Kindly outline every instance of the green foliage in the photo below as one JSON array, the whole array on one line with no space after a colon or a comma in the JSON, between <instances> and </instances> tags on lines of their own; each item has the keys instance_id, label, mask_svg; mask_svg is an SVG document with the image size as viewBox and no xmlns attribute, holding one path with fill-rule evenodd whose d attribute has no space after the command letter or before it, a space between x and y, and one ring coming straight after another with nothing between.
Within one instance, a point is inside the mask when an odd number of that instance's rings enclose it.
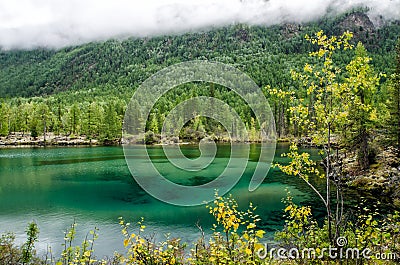
<instances>
[{"instance_id":1,"label":"green foliage","mask_svg":"<svg viewBox=\"0 0 400 265\"><path fill-rule=\"evenodd\" d=\"M389 116L386 117L388 127L389 137L391 144L395 145L400 151L400 39L399 37L396 49L397 53L396 58L396 66L395 73L391 77L388 92L387 102L389 112Z\"/></svg>"},{"instance_id":2,"label":"green foliage","mask_svg":"<svg viewBox=\"0 0 400 265\"><path fill-rule=\"evenodd\" d=\"M306 92L309 97L307 101L301 98L295 101L298 105L292 106L290 111L294 114L293 120L299 127L303 125L311 139L320 148L325 174L320 174L316 167L316 163L309 159L309 154L299 152L296 144L292 144L288 153L283 155L291 159L288 165L277 165L285 174L302 178L317 194L325 206L327 215L324 223L321 228L312 216L310 207L304 206L298 206L294 204L290 195L284 201L286 205L285 214L285 229L276 235L284 247L295 246L299 248L315 249L316 255L327 261L330 257L320 249L328 247L342 247L337 240L345 237L347 241L347 248L369 249L376 253L397 253L399 249L398 239L399 235L398 212L385 218L377 211L371 211L368 207L364 207L355 214L353 219L349 218L350 213L345 212L342 187L344 176L341 165L339 145L358 150L357 155L358 163L361 169L367 169L370 161L370 135L378 128L383 126L385 111L378 110L382 98L376 94L383 74L375 74L364 46L360 42L356 48L354 58L344 69L335 64L334 55L337 49L348 49L353 47L350 43L351 33L345 33L340 37L327 37L323 32L319 32L313 37L305 36L314 44L318 45L318 49L309 55L318 59L311 64L306 63L302 72L292 71L292 76ZM310 175L317 177L326 177L326 184L325 196L310 183ZM316 259L303 258L300 262L320 264ZM386 261L372 260L373 264L386 264ZM302 95L296 92L295 96Z\"/></svg>"},{"instance_id":3,"label":"green foliage","mask_svg":"<svg viewBox=\"0 0 400 265\"><path fill-rule=\"evenodd\" d=\"M29 264L34 256L35 256L34 245L34 244L38 239L39 230L36 223L33 222L28 225L28 227L26 231L27 236L27 240L25 244L23 245L22 250L22 264Z\"/></svg>"},{"instance_id":4,"label":"green foliage","mask_svg":"<svg viewBox=\"0 0 400 265\"><path fill-rule=\"evenodd\" d=\"M113 140L117 138L121 138L122 122L119 118L117 112L116 113L114 102L108 102L106 106L105 107L104 116L103 127L101 131L104 139Z\"/></svg>"},{"instance_id":5,"label":"green foliage","mask_svg":"<svg viewBox=\"0 0 400 265\"><path fill-rule=\"evenodd\" d=\"M6 103L1 103L0 101L0 136L7 136L9 133L9 120L10 116L9 109L9 105Z\"/></svg>"},{"instance_id":6,"label":"green foliage","mask_svg":"<svg viewBox=\"0 0 400 265\"><path fill-rule=\"evenodd\" d=\"M67 116L67 123L68 131L72 134L76 134L79 132L81 113L80 107L76 102L69 108Z\"/></svg>"},{"instance_id":7,"label":"green foliage","mask_svg":"<svg viewBox=\"0 0 400 265\"><path fill-rule=\"evenodd\" d=\"M384 217L377 211L361 205L352 218L347 218L347 221L341 223L342 236L346 240L344 245L338 245L338 242L331 243L329 239L328 232L329 227L326 219L323 225L319 227L311 212L311 208L307 206L299 206L293 203L290 192L284 201L286 205L284 217L285 219L285 226L283 230L275 234L276 238L282 247L289 248L295 247L301 252L301 250L314 250L311 252L304 252L308 255L302 256L297 260L299 264L323 264L324 261L332 260L329 251L325 250L331 248L342 249L343 256L341 261L338 254L334 262L345 262L349 264L395 264L395 259L380 260L378 255L386 254L388 258L393 253L397 254L400 249L400 217L397 211ZM370 259L366 259L361 255L355 257L356 253L361 253L365 248L369 250ZM359 252L352 252L356 248Z\"/></svg>"},{"instance_id":8,"label":"green foliage","mask_svg":"<svg viewBox=\"0 0 400 265\"><path fill-rule=\"evenodd\" d=\"M345 141L350 148L357 148L358 152L357 159L361 169L368 169L370 162L370 147L369 141L372 130L376 128L379 120L376 99L376 94L380 79L378 75L374 73L373 69L370 65L371 58L367 56L367 52L362 44L359 43L356 48L356 56L346 67L349 76L346 79L347 92L348 111L347 119L342 122L343 126L343 130L341 133Z\"/></svg>"},{"instance_id":9,"label":"green foliage","mask_svg":"<svg viewBox=\"0 0 400 265\"><path fill-rule=\"evenodd\" d=\"M345 119L346 111L342 109L344 107L342 94L343 88L343 84L337 80L337 78L341 70L335 65L334 54L339 49L347 50L353 48L349 42L352 37L351 32L346 32L339 37L334 36L330 37L326 36L323 31L318 31L313 38L306 34L306 39L312 43L318 45L317 51L310 53L310 57L315 57L317 61L313 66L306 62L302 72L292 71L292 77L299 82L300 88L305 90L306 94L311 98L307 101L298 100L300 104L292 109L298 113L304 113L309 114L304 118L309 120L309 122L299 120L301 116L297 116L297 123L308 125L308 133L311 134L313 141L317 144L323 144L329 142L329 134L336 128L340 127L340 123ZM302 111L306 108L307 112Z\"/></svg>"},{"instance_id":10,"label":"green foliage","mask_svg":"<svg viewBox=\"0 0 400 265\"><path fill-rule=\"evenodd\" d=\"M124 245L126 249L126 254L119 256L119 261L126 264L261 264L262 262L257 254L257 250L262 247L259 240L262 238L265 232L257 228L257 223L260 221L259 216L253 212L257 209L250 204L249 209L243 212L238 210L238 206L235 200L231 197L226 198L220 197L217 193L213 204L207 206L211 214L215 217L216 223L213 227L213 233L207 242L202 229L198 224L198 227L202 235L191 250L189 256L185 256L184 251L186 244L182 244L180 239L166 237L168 238L164 241L160 242L154 242L153 238L143 235L146 227L143 223L143 219L137 223L138 227L135 232L130 232L130 223L125 223L123 219L120 219L120 223L124 237Z\"/></svg>"},{"instance_id":11,"label":"green foliage","mask_svg":"<svg viewBox=\"0 0 400 265\"><path fill-rule=\"evenodd\" d=\"M203 236L198 242L195 249L191 250L193 262L195 264L259 264L262 262L257 252L262 246L259 241L264 237L264 231L257 228L257 223L261 220L257 214L255 214L256 208L251 203L246 211L242 211L238 210L238 203L230 196L226 198L218 196L216 192L214 201L212 205L208 205L209 212L214 216L216 222L213 226L213 233L209 241L207 246L204 241Z\"/></svg>"},{"instance_id":12,"label":"green foliage","mask_svg":"<svg viewBox=\"0 0 400 265\"><path fill-rule=\"evenodd\" d=\"M285 225L283 230L276 233L275 237L277 241L284 246L288 247L292 246L296 246L297 249L301 249L311 246L310 242L317 242L319 248L325 247L326 244L329 244L329 241L327 237L323 240L318 239L317 232L318 234L320 229L317 223L314 219L311 212L311 207L307 206L299 206L294 203L290 193L287 189L287 197L283 201L286 206L284 212Z\"/></svg>"},{"instance_id":13,"label":"green foliage","mask_svg":"<svg viewBox=\"0 0 400 265\"><path fill-rule=\"evenodd\" d=\"M301 65L312 46L304 40L304 35L312 33L321 29L330 34L340 35L342 29L338 28L338 24L351 14L362 15L362 11L353 11L334 17L327 17L315 22L299 25L280 25L271 27L238 25L196 33L189 33L176 36L163 36L151 38L118 40L110 40L99 43L91 43L75 47L69 47L58 50L10 51L0 53L0 62L2 66L0 72L0 93L3 97L14 96L28 97L58 93L62 91L96 89L95 94L108 93L111 86L126 90L135 87L152 74L166 66L179 62L197 59L203 59L214 60L236 65L254 78L260 86L269 85L276 87L286 84L290 86L290 75L284 71ZM369 50L380 57L376 63L380 72L389 67L390 61L387 53L394 50L395 42L400 32L399 24L389 22L374 30L368 38L357 38L356 42L363 41ZM344 62L347 55L343 53Z\"/></svg>"},{"instance_id":14,"label":"green foliage","mask_svg":"<svg viewBox=\"0 0 400 265\"><path fill-rule=\"evenodd\" d=\"M355 58L343 69L338 66L334 56L339 49L347 50L353 48L350 41L354 34L346 32L339 37L333 36L329 37L325 35L323 31L319 31L313 37L305 36L311 43L317 45L318 49L310 53L313 64L306 63L302 72L292 71L292 78L298 81L300 87L309 97L308 102L302 99L294 100L298 105L293 105L290 110L294 115L291 120L300 128L306 129L311 141L319 147L323 160L325 175L320 174L315 166L315 162L309 159L309 154L305 153L299 154L296 144L291 145L289 153L283 155L291 159L289 165L277 165L284 173L302 178L313 190L319 197L324 204L326 209L329 241L333 243L341 235L340 225L343 220L343 198L342 189L344 176L341 167L336 166L340 163L338 145L358 150L358 164L362 170L367 169L370 162L370 136L372 128L377 124L377 110L375 96L380 77L374 73L373 69L369 64L371 59L367 55L366 51L362 44L358 44L355 53ZM326 183L325 197L309 181L309 174L325 177ZM330 194L335 186L336 196ZM301 93L296 93L293 97L299 97ZM336 203L336 210L332 209Z\"/></svg>"},{"instance_id":15,"label":"green foliage","mask_svg":"<svg viewBox=\"0 0 400 265\"><path fill-rule=\"evenodd\" d=\"M14 245L15 235L12 233L5 233L7 234L2 234L0 237L0 263L1 265L10 264L16 264L20 258L21 257L21 253L20 249L16 246Z\"/></svg>"},{"instance_id":16,"label":"green foliage","mask_svg":"<svg viewBox=\"0 0 400 265\"><path fill-rule=\"evenodd\" d=\"M125 223L121 217L120 219L120 224L122 227L122 233L124 236L124 246L126 249L126 255L119 255L119 262L126 264L183 264L184 258L184 251L185 245L181 245L180 239L169 239L167 235L166 241L156 243L153 239L141 235L146 227L143 223L143 218L138 223L138 233L129 232L130 227L130 223Z\"/></svg>"},{"instance_id":17,"label":"green foliage","mask_svg":"<svg viewBox=\"0 0 400 265\"><path fill-rule=\"evenodd\" d=\"M63 265L81 265L100 264L94 257L94 243L98 237L97 228L90 231L80 245L73 246L76 234L76 224L75 222L71 225L70 229L65 232L65 234L63 246L64 248L58 261L56 261L53 259L50 260L50 264ZM103 262L100 263L103 264Z\"/></svg>"},{"instance_id":18,"label":"green foliage","mask_svg":"<svg viewBox=\"0 0 400 265\"><path fill-rule=\"evenodd\" d=\"M15 235L12 233L7 233L0 236L0 265L17 264L27 264L25 265L34 264L41 264L41 260L37 257L35 249L35 244L38 239L39 230L35 222L31 222L26 229L27 241L20 247L15 244Z\"/></svg>"},{"instance_id":19,"label":"green foliage","mask_svg":"<svg viewBox=\"0 0 400 265\"><path fill-rule=\"evenodd\" d=\"M336 68L345 69L354 56L351 51L337 49L346 39L320 39L323 49L318 50L318 41L313 43L305 40L304 36L310 36L321 28L326 32L340 35L344 30L337 25L352 15L364 19L364 10L354 10L334 18L324 18L319 21L302 25L285 25L269 27L238 25L203 32L141 39L111 40L99 43L91 43L80 46L64 48L60 50L6 51L0 53L0 93L8 107L0 107L0 135L5 136L14 132L30 133L35 137L43 134L45 130L58 136L81 136L91 139L112 141L119 138L126 103L132 96L135 88L158 70L175 63L196 59L209 60L230 64L250 75L263 90L270 102L276 121L278 137L297 136L306 136L314 129L322 131L326 126L326 118L316 116L316 111L324 106L319 104L314 85L322 88L320 81L340 83L345 78L351 78L344 72L337 72ZM158 101L146 126L154 133L158 134L168 111L187 98L198 96L212 96L220 99L232 106L249 128L251 141L259 141L259 125L253 122L254 116L246 104L233 92L214 84L191 83L176 88ZM400 28L398 24L389 22L378 29L374 29L369 38L355 33L355 39L362 40L374 60L368 63L379 72L386 72L391 76L395 63L392 58ZM195 139L204 134L215 135L218 140L226 136L223 127L211 120L201 119L187 126L192 126L183 133L189 139ZM292 69L299 74L303 68L310 75L307 86L299 85L291 76ZM380 110L388 117L385 107L386 101L393 102L394 98L388 97L382 93L380 101L372 105L379 105L377 120L394 120L389 118L381 119ZM39 103L47 104L49 110L45 120L35 111ZM312 70L306 64L309 60L309 51L312 51L317 63ZM328 97L330 93L339 92L345 88L327 85ZM335 111L341 121L348 118L345 110ZM143 117L129 117L129 119L143 122ZM347 106L334 101L333 107ZM376 85L376 93L380 93L380 87Z\"/></svg>"}]
</instances>

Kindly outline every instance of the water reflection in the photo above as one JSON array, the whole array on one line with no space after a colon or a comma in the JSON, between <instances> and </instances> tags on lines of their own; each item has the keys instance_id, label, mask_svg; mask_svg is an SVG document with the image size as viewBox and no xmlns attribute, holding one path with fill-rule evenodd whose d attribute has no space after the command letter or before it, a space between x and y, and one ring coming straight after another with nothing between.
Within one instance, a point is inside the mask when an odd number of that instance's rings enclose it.
<instances>
[{"instance_id":1,"label":"water reflection","mask_svg":"<svg viewBox=\"0 0 400 265\"><path fill-rule=\"evenodd\" d=\"M126 220L138 220L142 215L145 219L150 232L155 232L162 237L166 232L171 232L172 236L181 237L185 241L192 241L199 236L194 224L199 221L204 228L211 227L212 220L204 206L190 207L178 207L163 203L146 194L132 178L125 162L122 147L97 147L75 148L58 148L0 149L0 233L7 231L15 231L18 241L24 241L24 230L29 221L34 220L38 223L40 230L40 241L39 248L42 253L48 245L52 245L55 252L61 251L63 232L75 219L78 224L79 237L83 238L89 230L97 226L100 230L100 236L97 245L97 254L112 254L113 250L122 250L121 238L117 218L122 215ZM251 200L258 208L257 212L262 218L264 228L272 232L282 227L282 206L281 199L286 196L285 188L289 187L292 193L298 201L306 201L320 207L318 203L313 203L313 196L309 196L310 190L299 180L287 177L272 169L262 185L254 192L248 192L248 184L256 165L259 146L252 144L248 166L242 178L231 192L244 209ZM185 185L196 185L210 181L223 171L231 152L226 145L219 145L216 157L207 172L192 172L183 174L166 161L161 147L151 147L149 152L157 167L173 181ZM198 156L198 148L191 146L184 146L181 151L186 155L193 157ZM288 148L286 146L277 146L277 159L281 159L279 154Z\"/></svg>"}]
</instances>

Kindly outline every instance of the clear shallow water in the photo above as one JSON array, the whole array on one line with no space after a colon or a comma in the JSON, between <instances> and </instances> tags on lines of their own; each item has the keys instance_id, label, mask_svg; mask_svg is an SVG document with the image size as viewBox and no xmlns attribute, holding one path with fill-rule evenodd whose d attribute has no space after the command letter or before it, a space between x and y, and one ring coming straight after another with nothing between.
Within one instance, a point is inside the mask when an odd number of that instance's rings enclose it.
<instances>
[{"instance_id":1,"label":"clear shallow water","mask_svg":"<svg viewBox=\"0 0 400 265\"><path fill-rule=\"evenodd\" d=\"M199 235L194 223L199 222L207 232L213 221L205 206L187 207L172 206L159 201L146 194L133 179L125 162L122 147L65 147L61 148L28 148L0 149L0 234L10 230L16 234L18 243L25 240L24 230L28 222L34 221L38 224L40 231L38 249L42 254L50 245L55 253L59 253L65 230L75 221L77 222L78 238L77 244L93 227L98 227L100 236L96 244L96 252L98 256L111 255L114 250L123 250L122 239L117 217L123 216L125 220L133 222L144 216L148 234L154 232L160 239L167 233L171 233L171 237L179 237L190 244L195 242ZM311 190L300 180L288 177L272 168L263 184L254 192L248 192L248 184L256 164L260 145L251 145L249 162L243 177L231 192L241 207L245 208L250 201L258 207L257 212L261 217L263 227L271 234L282 226L282 206L281 199L286 196L285 187L289 188L297 201L312 205L317 209L316 214L321 214L320 205ZM191 185L207 182L220 173L226 165L230 154L229 145L219 145L217 155L208 171L185 173L177 169L166 160L161 146L150 147L149 153L159 170L174 182ZM200 154L196 146L183 146L182 151L186 156L194 158ZM279 154L288 150L286 145L278 145L275 160L285 161Z\"/></svg>"}]
</instances>

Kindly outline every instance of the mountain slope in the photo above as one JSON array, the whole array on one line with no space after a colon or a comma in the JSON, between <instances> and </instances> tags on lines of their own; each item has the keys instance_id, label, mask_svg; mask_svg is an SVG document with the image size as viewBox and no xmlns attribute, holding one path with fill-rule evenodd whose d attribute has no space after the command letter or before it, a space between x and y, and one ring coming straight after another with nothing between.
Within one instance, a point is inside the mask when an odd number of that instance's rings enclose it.
<instances>
[{"instance_id":1,"label":"mountain slope","mask_svg":"<svg viewBox=\"0 0 400 265\"><path fill-rule=\"evenodd\" d=\"M270 27L237 25L196 33L140 39L114 40L98 43L91 43L75 47L70 47L55 51L42 49L30 51L4 51L0 53L0 97L11 97L20 96L27 97L48 95L64 91L94 88L111 89L121 86L123 90L138 86L143 80L164 67L176 63L196 59L204 59L218 61L234 65L248 74L261 86L268 84L275 86L290 85L291 81L289 70L301 66L312 47L304 39L304 34L311 34L321 29L330 34L339 34L347 29L355 32L354 42L363 41L374 59L375 66L379 71L390 72L393 67L391 63L396 40L400 33L400 26L398 22L384 22L378 29L363 12L355 11L340 16L335 19L326 18L316 22L303 25L291 24ZM342 54L340 60L346 63L352 57L348 54Z\"/></svg>"}]
</instances>

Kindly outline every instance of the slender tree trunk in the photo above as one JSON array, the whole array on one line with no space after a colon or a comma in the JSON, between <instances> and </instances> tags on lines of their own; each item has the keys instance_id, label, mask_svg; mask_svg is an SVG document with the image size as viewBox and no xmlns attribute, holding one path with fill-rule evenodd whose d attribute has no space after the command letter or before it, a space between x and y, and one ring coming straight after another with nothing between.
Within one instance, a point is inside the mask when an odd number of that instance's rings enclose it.
<instances>
[{"instance_id":1,"label":"slender tree trunk","mask_svg":"<svg viewBox=\"0 0 400 265\"><path fill-rule=\"evenodd\" d=\"M397 94L396 96L398 97L396 99L397 103L397 147L398 151L397 154L399 158L400 156L400 84L398 83L395 85L397 86L396 90ZM400 76L398 79L398 82L400 82ZM400 62L398 63L400 64ZM400 65L398 66L400 67ZM400 55L399 56L400 58Z\"/></svg>"},{"instance_id":2,"label":"slender tree trunk","mask_svg":"<svg viewBox=\"0 0 400 265\"><path fill-rule=\"evenodd\" d=\"M46 118L44 118L43 123L43 129L44 141L44 145L46 145L46 128L47 130L46 125Z\"/></svg>"},{"instance_id":3,"label":"slender tree trunk","mask_svg":"<svg viewBox=\"0 0 400 265\"><path fill-rule=\"evenodd\" d=\"M281 127L280 131L281 135L284 134L285 128L284 130L285 125L285 121L284 110L285 107L284 104L281 104L280 117L280 127Z\"/></svg>"},{"instance_id":4,"label":"slender tree trunk","mask_svg":"<svg viewBox=\"0 0 400 265\"><path fill-rule=\"evenodd\" d=\"M398 38L398 42L396 47L397 55L397 65L396 69L395 88L394 86L397 106L397 111L396 115L397 121L397 128L396 132L397 136L397 154L399 158L400 156L400 38Z\"/></svg>"},{"instance_id":5,"label":"slender tree trunk","mask_svg":"<svg viewBox=\"0 0 400 265\"><path fill-rule=\"evenodd\" d=\"M328 234L330 242L333 242L332 233L331 221L332 221L330 201L330 172L331 174L330 169L331 165L330 161L331 157L330 155L331 145L331 126L329 122L328 127L328 138L327 155L326 174L326 193L327 191L326 198L327 217L328 225Z\"/></svg>"},{"instance_id":6,"label":"slender tree trunk","mask_svg":"<svg viewBox=\"0 0 400 265\"><path fill-rule=\"evenodd\" d=\"M88 116L88 133L90 140L90 146L92 143L92 138L91 123L91 112L90 107L89 105Z\"/></svg>"}]
</instances>

